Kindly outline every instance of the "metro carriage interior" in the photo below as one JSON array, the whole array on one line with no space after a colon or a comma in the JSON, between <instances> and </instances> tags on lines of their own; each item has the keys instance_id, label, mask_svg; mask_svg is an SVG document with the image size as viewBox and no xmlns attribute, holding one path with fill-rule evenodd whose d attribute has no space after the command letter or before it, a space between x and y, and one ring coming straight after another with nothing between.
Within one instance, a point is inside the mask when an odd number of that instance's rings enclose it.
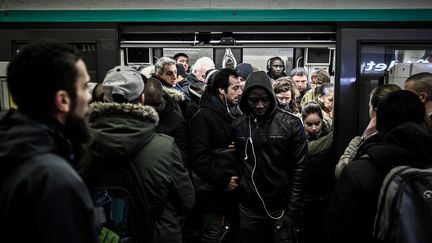
<instances>
[{"instance_id":1,"label":"metro carriage interior","mask_svg":"<svg viewBox=\"0 0 432 243\"><path fill-rule=\"evenodd\" d=\"M0 13L0 90L0 100L2 109L8 108L10 104L6 84L6 67L11 58L25 45L33 40L48 38L61 40L74 45L81 51L87 64L92 81L100 82L109 69L120 64L136 66L153 64L158 57L171 56L180 51L189 54L191 65L199 57L208 56L214 59L217 68L223 68L223 56L230 52L237 63L248 62L262 70L266 70L267 61L270 57L279 56L285 61L285 72L289 73L295 67L303 66L311 73L318 68L323 68L329 71L335 86L334 117L336 153L341 154L351 138L363 131L368 121L368 97L371 90L380 84L391 83L402 85L405 78L417 72L426 71L432 72L432 31L432 10L427 9L423 11L394 12L400 15L391 17L387 14L377 15L372 12L356 13L362 18L356 19L346 14L341 17L316 16L312 13L297 19L284 16L277 20L280 16L268 10L253 17L238 19L239 12L231 11L228 17L223 13L216 17L204 17L209 10L188 21L181 17L173 17L163 20L153 21L147 18L140 21L124 20L120 22L115 18L86 22L87 14L83 17L74 16L58 17L31 17L20 19L12 12L6 19L4 11ZM307 23L301 20L309 17ZM172 14L178 13L172 9Z\"/></svg>"}]
</instances>

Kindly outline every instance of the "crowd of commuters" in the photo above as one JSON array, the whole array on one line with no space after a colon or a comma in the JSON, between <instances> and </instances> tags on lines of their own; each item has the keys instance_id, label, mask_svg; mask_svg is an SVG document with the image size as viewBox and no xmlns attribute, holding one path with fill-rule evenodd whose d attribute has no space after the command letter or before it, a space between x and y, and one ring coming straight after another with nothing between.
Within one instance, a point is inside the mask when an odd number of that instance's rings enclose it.
<instances>
[{"instance_id":1,"label":"crowd of commuters","mask_svg":"<svg viewBox=\"0 0 432 243\"><path fill-rule=\"evenodd\" d=\"M310 243L315 242L374 242L371 232L381 183L391 167L404 164L413 165L430 164L432 98L432 73L415 74L406 81L404 91L395 85L381 85L371 92L369 106L370 123L362 136L353 139L338 162L333 147L333 110L334 88L327 71L320 69L309 75L305 68L299 67L286 74L284 60L279 57L269 58L266 66L267 72L259 70L248 63L240 63L236 67L217 70L211 58L202 56L190 67L188 54L179 53L172 57L162 57L152 66L139 70L126 66L117 66L108 71L103 81L88 92L89 77L86 67L76 50L65 44L49 41L42 41L25 47L8 65L7 80L13 98L18 107L0 114L0 160L3 165L0 175L1 236L7 242L120 242L120 237L103 226L108 217L122 222L125 205L108 196L94 198L97 187L94 181L103 177L104 173L94 174L94 167L113 161L132 164L142 185L146 222L143 236L132 235L131 242L234 242ZM109 199L114 206L110 215L104 214L103 205ZM20 229L25 229L26 234L15 234ZM127 226L137 230L132 222Z\"/></svg>"}]
</instances>

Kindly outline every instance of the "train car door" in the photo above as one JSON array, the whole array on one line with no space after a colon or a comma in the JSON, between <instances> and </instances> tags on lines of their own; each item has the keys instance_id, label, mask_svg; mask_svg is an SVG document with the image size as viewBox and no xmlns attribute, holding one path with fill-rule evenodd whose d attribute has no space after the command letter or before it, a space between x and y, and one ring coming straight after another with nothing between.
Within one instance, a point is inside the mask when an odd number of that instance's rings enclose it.
<instances>
[{"instance_id":1,"label":"train car door","mask_svg":"<svg viewBox=\"0 0 432 243\"><path fill-rule=\"evenodd\" d=\"M432 33L430 29L416 28L347 28L343 27L338 29L337 52L337 66L335 98L335 138L338 154L342 154L345 148L353 137L362 133L366 127L369 120L368 113L368 102L369 94L376 86L386 83L394 83L402 86L406 78L413 74L424 71L432 72L432 59L431 55L432 47Z\"/></svg>"}]
</instances>

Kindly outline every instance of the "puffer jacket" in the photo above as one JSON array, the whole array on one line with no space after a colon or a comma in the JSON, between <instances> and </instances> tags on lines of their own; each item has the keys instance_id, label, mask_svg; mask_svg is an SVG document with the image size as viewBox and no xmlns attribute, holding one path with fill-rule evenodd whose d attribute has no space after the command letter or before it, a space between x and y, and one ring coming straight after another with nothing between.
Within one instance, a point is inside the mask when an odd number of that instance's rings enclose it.
<instances>
[{"instance_id":1,"label":"puffer jacket","mask_svg":"<svg viewBox=\"0 0 432 243\"><path fill-rule=\"evenodd\" d=\"M52 118L46 117L31 118L16 110L10 110L0 115L0 228L1 242L44 242L48 243L63 242L97 242L97 229L93 203L90 195L84 183L72 166L74 155L71 149L71 141L68 137L63 125Z\"/></svg>"},{"instance_id":2,"label":"puffer jacket","mask_svg":"<svg viewBox=\"0 0 432 243\"><path fill-rule=\"evenodd\" d=\"M271 81L263 71L256 75L249 75L240 103L240 108L244 114L233 122L236 151L241 164L240 174L242 177L240 183L240 195L242 205L258 211L263 211L264 207L256 191L254 183L266 205L268 211L285 210L287 214L294 216L300 213L303 200L304 164L308 156L307 140L303 126L299 118L290 113L276 107L276 99L271 86ZM264 88L271 98L270 111L266 118L259 119L252 114L248 105L248 94L255 87Z\"/></svg>"},{"instance_id":3,"label":"puffer jacket","mask_svg":"<svg viewBox=\"0 0 432 243\"><path fill-rule=\"evenodd\" d=\"M194 202L194 190L187 171L183 165L178 147L174 144L174 139L166 135L155 133L155 126L158 120L157 112L152 108L148 106L129 104L105 103L93 103L91 107L92 112L91 119L91 126L94 136L94 142L90 146L81 164L83 175L94 158L119 158L126 157L131 159L135 165L144 185L144 191L147 195L148 206L155 221L154 242L182 242L181 226L178 219L192 209Z\"/></svg>"}]
</instances>

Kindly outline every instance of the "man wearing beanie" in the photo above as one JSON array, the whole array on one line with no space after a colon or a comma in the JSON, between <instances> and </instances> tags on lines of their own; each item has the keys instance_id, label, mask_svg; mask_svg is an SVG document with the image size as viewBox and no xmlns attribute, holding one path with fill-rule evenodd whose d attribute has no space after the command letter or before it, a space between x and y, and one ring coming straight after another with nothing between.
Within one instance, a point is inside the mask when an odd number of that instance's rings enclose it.
<instances>
[{"instance_id":1,"label":"man wearing beanie","mask_svg":"<svg viewBox=\"0 0 432 243\"><path fill-rule=\"evenodd\" d=\"M136 229L135 221L127 223L128 229L121 229L123 234L119 234L120 241L126 239L136 242L182 242L181 226L178 219L190 211L194 203L194 190L187 171L183 166L179 150L171 137L155 132L155 126L159 120L157 112L151 107L143 105L144 98L143 94L144 83L139 72L127 66L116 66L108 72L102 84L106 103L97 102L91 105L92 114L90 120L94 139L83 159L81 165L81 173L93 196L97 207L105 212L105 218L117 223L123 219L133 220L137 209L130 206L135 204L125 205L124 200L116 199L116 195L105 195L109 193L97 193L95 185L101 181L105 181L104 173L97 173L94 168L101 168L100 164L130 163L132 167L136 167L137 177L142 181L140 190L145 198L140 205L144 207L145 211L140 219L145 221L143 228ZM107 228L112 225L103 225Z\"/></svg>"},{"instance_id":2,"label":"man wearing beanie","mask_svg":"<svg viewBox=\"0 0 432 243\"><path fill-rule=\"evenodd\" d=\"M307 141L303 126L299 118L276 107L276 100L269 77L262 71L255 71L250 74L246 81L246 85L240 101L240 108L243 114L233 122L235 145L237 157L241 159L240 164L240 204L240 220L241 236L245 242L295 242L296 234L296 224L303 200L304 163L307 159L308 155Z\"/></svg>"},{"instance_id":3,"label":"man wearing beanie","mask_svg":"<svg viewBox=\"0 0 432 243\"><path fill-rule=\"evenodd\" d=\"M239 75L241 81L245 81L249 75L253 70L253 68L251 64L247 63L239 63L235 68L235 69Z\"/></svg>"}]
</instances>

